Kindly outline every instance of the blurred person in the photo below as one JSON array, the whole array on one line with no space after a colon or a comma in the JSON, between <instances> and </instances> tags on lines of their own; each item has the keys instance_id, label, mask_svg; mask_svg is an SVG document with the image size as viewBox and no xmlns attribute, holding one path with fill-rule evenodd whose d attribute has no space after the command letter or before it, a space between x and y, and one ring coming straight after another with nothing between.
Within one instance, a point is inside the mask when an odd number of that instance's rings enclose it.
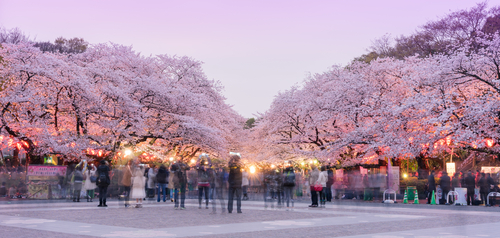
<instances>
[{"instance_id":1,"label":"blurred person","mask_svg":"<svg viewBox=\"0 0 500 238\"><path fill-rule=\"evenodd\" d=\"M447 199L447 197L451 187L451 183L450 178L447 173L446 171L442 171L442 175L440 179L440 186L442 190L442 197L440 203L441 204L445 204Z\"/></svg>"},{"instance_id":2,"label":"blurred person","mask_svg":"<svg viewBox=\"0 0 500 238\"><path fill-rule=\"evenodd\" d=\"M498 188L496 183L494 179L493 178L489 172L487 175L487 181L489 185L490 191L491 192L498 192L497 188ZM495 205L495 201L496 197L497 196L493 197L492 198L490 201L490 205L493 206Z\"/></svg>"},{"instance_id":3,"label":"blurred person","mask_svg":"<svg viewBox=\"0 0 500 238\"><path fill-rule=\"evenodd\" d=\"M224 179L225 175L225 171L224 169L219 167L215 169L214 174L214 180L215 186L214 195L214 199L217 199L220 201L221 209L222 214L224 214L226 210L225 204L224 201L224 192L226 187ZM216 214L216 202L215 200L212 202L212 206L213 210L211 214Z\"/></svg>"},{"instance_id":4,"label":"blurred person","mask_svg":"<svg viewBox=\"0 0 500 238\"><path fill-rule=\"evenodd\" d=\"M360 172L359 171L355 171L353 175L354 197L359 200L362 197L364 189L364 183L363 178Z\"/></svg>"},{"instance_id":5,"label":"blurred person","mask_svg":"<svg viewBox=\"0 0 500 238\"><path fill-rule=\"evenodd\" d=\"M6 182L2 182L2 184L0 188L0 197L6 197L7 195L7 193Z\"/></svg>"},{"instance_id":6,"label":"blurred person","mask_svg":"<svg viewBox=\"0 0 500 238\"><path fill-rule=\"evenodd\" d=\"M91 181L91 177L95 177L95 175L96 169L94 165L89 164L88 166L87 164L87 169L85 172L86 179L85 180L83 187L86 191L87 197L87 202L92 202L92 200L94 197L94 191L97 187L95 183Z\"/></svg>"},{"instance_id":7,"label":"blurred person","mask_svg":"<svg viewBox=\"0 0 500 238\"><path fill-rule=\"evenodd\" d=\"M211 161L208 155L202 155L204 154L200 155L197 162L196 169L198 173L198 193L199 209L203 208L202 207L202 195L204 194L206 209L208 209L209 199L210 175L208 170L207 172L207 167L210 168L212 166ZM203 158L207 158L206 162Z\"/></svg>"},{"instance_id":8,"label":"blurred person","mask_svg":"<svg viewBox=\"0 0 500 238\"><path fill-rule=\"evenodd\" d=\"M452 184L452 188L455 192L455 188L460 188L460 180L458 172L457 174L456 172L453 176L451 183Z\"/></svg>"},{"instance_id":9,"label":"blurred person","mask_svg":"<svg viewBox=\"0 0 500 238\"><path fill-rule=\"evenodd\" d=\"M180 209L183 210L185 209L185 197L187 182L187 176L186 171L190 169L187 165L181 162L177 162L171 166L171 176L173 176L172 180L174 184L174 193L175 209L179 209L179 192L180 194Z\"/></svg>"},{"instance_id":10,"label":"blurred person","mask_svg":"<svg viewBox=\"0 0 500 238\"><path fill-rule=\"evenodd\" d=\"M74 172L73 179L74 187L73 202L80 202L80 194L82 189L83 177L82 170L82 166L77 166L79 167L76 167Z\"/></svg>"},{"instance_id":11,"label":"blurred person","mask_svg":"<svg viewBox=\"0 0 500 238\"><path fill-rule=\"evenodd\" d=\"M14 186L13 184L9 189L8 192L8 197L11 198L15 198L16 194L16 192L17 192L15 187Z\"/></svg>"},{"instance_id":12,"label":"blurred person","mask_svg":"<svg viewBox=\"0 0 500 238\"><path fill-rule=\"evenodd\" d=\"M130 206L130 195L132 183L132 171L130 166L131 162L129 160L123 169L122 176L120 183L122 186L124 193L125 203L124 205L126 208Z\"/></svg>"},{"instance_id":13,"label":"blurred person","mask_svg":"<svg viewBox=\"0 0 500 238\"><path fill-rule=\"evenodd\" d=\"M249 183L248 174L244 169L242 172L242 188L243 196L242 200L248 200L248 191Z\"/></svg>"},{"instance_id":14,"label":"blurred person","mask_svg":"<svg viewBox=\"0 0 500 238\"><path fill-rule=\"evenodd\" d=\"M309 184L310 188L311 198L312 204L308 206L311 207L318 207L318 195L316 191L314 190L314 186L316 182L318 179L320 173L316 166L314 165L311 166L311 171L309 171Z\"/></svg>"},{"instance_id":15,"label":"blurred person","mask_svg":"<svg viewBox=\"0 0 500 238\"><path fill-rule=\"evenodd\" d=\"M271 170L267 173L266 177L266 181L267 185L268 195L265 199L265 208L267 208L269 201L271 204L271 208L274 208L274 201L278 196L280 183L279 182L279 178L278 174L275 170Z\"/></svg>"},{"instance_id":16,"label":"blurred person","mask_svg":"<svg viewBox=\"0 0 500 238\"><path fill-rule=\"evenodd\" d=\"M107 191L110 181L109 173L111 170L106 161L105 160L101 160L96 172L97 176L96 186L97 185L99 189L99 203L98 207L107 207L106 203Z\"/></svg>"},{"instance_id":17,"label":"blurred person","mask_svg":"<svg viewBox=\"0 0 500 238\"><path fill-rule=\"evenodd\" d=\"M431 202L432 197L433 193L433 191L435 195L436 186L435 181L434 172L435 171L431 170L429 176L428 175L427 190L428 200L427 204L430 204Z\"/></svg>"},{"instance_id":18,"label":"blurred person","mask_svg":"<svg viewBox=\"0 0 500 238\"><path fill-rule=\"evenodd\" d=\"M319 174L318 179L316 183L320 184L323 188L322 191L319 191L320 199L320 206L324 208L326 204L326 184L328 180L328 173L326 170L326 166L321 166L321 171Z\"/></svg>"},{"instance_id":19,"label":"blurred person","mask_svg":"<svg viewBox=\"0 0 500 238\"><path fill-rule=\"evenodd\" d=\"M488 195L490 190L490 186L487 180L486 175L485 173L481 173L480 176L481 176L478 182L478 185L480 189L480 194L481 204L486 205Z\"/></svg>"},{"instance_id":20,"label":"blurred person","mask_svg":"<svg viewBox=\"0 0 500 238\"><path fill-rule=\"evenodd\" d=\"M147 190L148 192L147 197L150 198L154 198L156 185L156 167L153 163L148 170L147 173Z\"/></svg>"},{"instance_id":21,"label":"blurred person","mask_svg":"<svg viewBox=\"0 0 500 238\"><path fill-rule=\"evenodd\" d=\"M326 184L326 200L327 202L331 202L332 200L332 186L334 182L334 180L333 171L329 165L327 168L328 178L328 180Z\"/></svg>"},{"instance_id":22,"label":"blurred person","mask_svg":"<svg viewBox=\"0 0 500 238\"><path fill-rule=\"evenodd\" d=\"M296 184L296 177L294 172L293 167L289 166L284 170L283 177L284 200L284 204L286 201L286 206L288 211L290 208L290 200L292 204L292 208L294 207L293 196L293 191Z\"/></svg>"},{"instance_id":23,"label":"blurred person","mask_svg":"<svg viewBox=\"0 0 500 238\"><path fill-rule=\"evenodd\" d=\"M471 171L468 171L467 175L464 180L465 186L467 189L467 205L472 205L473 201L474 203L475 183L475 177L473 176Z\"/></svg>"},{"instance_id":24,"label":"blurred person","mask_svg":"<svg viewBox=\"0 0 500 238\"><path fill-rule=\"evenodd\" d=\"M241 167L240 156L236 155L232 155L228 164L229 169L228 184L229 185L228 192L228 213L232 213L233 209L233 203L234 197L236 197L237 205L237 213L242 213L241 206L242 174Z\"/></svg>"},{"instance_id":25,"label":"blurred person","mask_svg":"<svg viewBox=\"0 0 500 238\"><path fill-rule=\"evenodd\" d=\"M158 170L158 173L156 174L157 184L157 202L160 202L161 194L163 194L163 202L166 202L167 193L166 188L167 190L168 181L168 177L169 173L165 165L162 164Z\"/></svg>"},{"instance_id":26,"label":"blurred person","mask_svg":"<svg viewBox=\"0 0 500 238\"><path fill-rule=\"evenodd\" d=\"M144 175L145 171L145 170L141 164L140 166L136 166L132 174L132 185L131 189L130 196L132 199L136 199L136 203L135 207L138 208L142 208L142 202L145 197L146 197L145 186L145 181L146 179Z\"/></svg>"}]
</instances>

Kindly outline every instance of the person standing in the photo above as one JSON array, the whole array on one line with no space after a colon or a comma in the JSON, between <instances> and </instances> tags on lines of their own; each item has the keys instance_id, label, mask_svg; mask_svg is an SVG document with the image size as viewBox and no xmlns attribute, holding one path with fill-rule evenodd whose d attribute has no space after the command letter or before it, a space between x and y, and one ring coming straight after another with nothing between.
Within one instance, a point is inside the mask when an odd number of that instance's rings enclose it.
<instances>
[{"instance_id":1,"label":"person standing","mask_svg":"<svg viewBox=\"0 0 500 238\"><path fill-rule=\"evenodd\" d=\"M440 186L442 190L442 197L440 203L441 204L445 204L447 200L447 197L451 187L451 183L450 178L445 170L444 172L443 170L442 175L440 181Z\"/></svg>"},{"instance_id":2,"label":"person standing","mask_svg":"<svg viewBox=\"0 0 500 238\"><path fill-rule=\"evenodd\" d=\"M467 205L472 205L473 201L474 203L475 183L475 177L473 176L471 171L470 170L467 174L467 175L464 180L465 186L467 189Z\"/></svg>"},{"instance_id":3,"label":"person standing","mask_svg":"<svg viewBox=\"0 0 500 238\"><path fill-rule=\"evenodd\" d=\"M327 168L328 178L328 180L326 184L326 200L327 202L331 202L332 200L332 189L331 189L334 182L334 178L333 171L329 165Z\"/></svg>"},{"instance_id":4,"label":"person standing","mask_svg":"<svg viewBox=\"0 0 500 238\"><path fill-rule=\"evenodd\" d=\"M123 175L121 180L121 184L123 187L124 194L125 198L125 207L129 207L130 205L130 198L131 186L132 172L130 167L131 161L129 161L123 170Z\"/></svg>"},{"instance_id":5,"label":"person standing","mask_svg":"<svg viewBox=\"0 0 500 238\"><path fill-rule=\"evenodd\" d=\"M107 164L108 163L104 160L100 160L100 165L97 169L97 178L96 185L98 186L99 190L99 203L98 207L107 207L106 202L107 190L110 183L110 179L109 175L110 169Z\"/></svg>"},{"instance_id":6,"label":"person standing","mask_svg":"<svg viewBox=\"0 0 500 238\"><path fill-rule=\"evenodd\" d=\"M490 188L489 188L490 186L486 177L486 175L485 173L481 173L480 176L480 178L478 182L478 185L480 189L480 193L481 203L484 205L488 205L486 204L487 200L487 197L489 193Z\"/></svg>"},{"instance_id":7,"label":"person standing","mask_svg":"<svg viewBox=\"0 0 500 238\"><path fill-rule=\"evenodd\" d=\"M82 188L83 179L82 168L83 167L79 166L75 168L74 177L73 175L74 185L74 189L73 202L80 202L80 195Z\"/></svg>"},{"instance_id":8,"label":"person standing","mask_svg":"<svg viewBox=\"0 0 500 238\"><path fill-rule=\"evenodd\" d=\"M242 181L242 175L240 159L240 155L232 155L228 164L230 170L228 180L229 185L228 202L228 213L232 213L233 209L233 202L234 196L236 196L237 204L237 213L242 213L241 208L241 203Z\"/></svg>"},{"instance_id":9,"label":"person standing","mask_svg":"<svg viewBox=\"0 0 500 238\"><path fill-rule=\"evenodd\" d=\"M214 198L220 200L221 210L222 210L222 214L224 214L226 209L225 207L224 200L224 192L226 189L226 183L224 179L226 171L222 168L217 168L214 173L214 184L215 182ZM216 201L214 200L212 204L213 209L212 214L216 214Z\"/></svg>"},{"instance_id":10,"label":"person standing","mask_svg":"<svg viewBox=\"0 0 500 238\"><path fill-rule=\"evenodd\" d=\"M284 199L286 202L287 210L291 209L290 208L290 200L292 203L292 208L294 207L293 198L293 191L296 183L296 179L295 174L293 170L293 167L290 166L285 169L283 176Z\"/></svg>"},{"instance_id":11,"label":"person standing","mask_svg":"<svg viewBox=\"0 0 500 238\"><path fill-rule=\"evenodd\" d=\"M431 201L433 194L434 191L435 193L436 187L434 173L434 172L435 171L431 170L429 175L428 178L428 184L427 182L428 188L428 200L427 204L431 204Z\"/></svg>"},{"instance_id":12,"label":"person standing","mask_svg":"<svg viewBox=\"0 0 500 238\"><path fill-rule=\"evenodd\" d=\"M144 189L145 183L144 170L142 166L143 165L136 167L132 175L133 175L132 180L132 186L130 194L132 194L129 196L133 199L136 199L136 208L141 208L142 206L142 202L143 200L146 196L145 187Z\"/></svg>"},{"instance_id":13,"label":"person standing","mask_svg":"<svg viewBox=\"0 0 500 238\"><path fill-rule=\"evenodd\" d=\"M86 191L87 197L87 202L92 202L92 200L94 196L94 191L96 188L95 179L93 183L92 178L95 178L96 169L94 165L90 164L88 166L87 164L87 169L85 172L86 178L83 187Z\"/></svg>"},{"instance_id":14,"label":"person standing","mask_svg":"<svg viewBox=\"0 0 500 238\"><path fill-rule=\"evenodd\" d=\"M326 166L321 166L321 171L319 174L318 179L316 183L321 185L322 187L322 191L319 192L320 196L320 206L324 208L326 204L326 186L328 179L328 173L326 170Z\"/></svg>"},{"instance_id":15,"label":"person standing","mask_svg":"<svg viewBox=\"0 0 500 238\"><path fill-rule=\"evenodd\" d=\"M158 173L156 174L157 182L157 202L160 202L160 192L162 192L163 196L163 202L166 202L166 197L167 191L166 191L168 183L168 171L165 166L165 165L162 164L158 170Z\"/></svg>"},{"instance_id":16,"label":"person standing","mask_svg":"<svg viewBox=\"0 0 500 238\"><path fill-rule=\"evenodd\" d=\"M312 165L312 169L309 173L309 183L311 196L312 204L308 206L311 207L318 207L318 197L317 193L314 189L314 186L317 180L318 180L319 174L320 173L316 166Z\"/></svg>"},{"instance_id":17,"label":"person standing","mask_svg":"<svg viewBox=\"0 0 500 238\"><path fill-rule=\"evenodd\" d=\"M156 167L153 163L148 170L147 175L147 190L148 192L147 197L150 198L154 198L156 185Z\"/></svg>"},{"instance_id":18,"label":"person standing","mask_svg":"<svg viewBox=\"0 0 500 238\"><path fill-rule=\"evenodd\" d=\"M180 209L183 210L185 209L185 195L187 183L187 177L186 172L190 168L185 164L181 162L177 162L171 166L171 172L172 170L171 176L173 176L172 180L174 184L174 191L175 209L179 209L179 192L180 194Z\"/></svg>"},{"instance_id":19,"label":"person standing","mask_svg":"<svg viewBox=\"0 0 500 238\"><path fill-rule=\"evenodd\" d=\"M206 205L206 209L208 209L209 199L210 178L210 174L209 174L205 165L209 168L212 166L210 158L207 155L203 154L199 156L196 169L197 169L198 175L198 191L199 209L203 208L202 207L201 202L202 204L202 196L204 192L204 194ZM202 158L206 157L207 161L206 161Z\"/></svg>"}]
</instances>

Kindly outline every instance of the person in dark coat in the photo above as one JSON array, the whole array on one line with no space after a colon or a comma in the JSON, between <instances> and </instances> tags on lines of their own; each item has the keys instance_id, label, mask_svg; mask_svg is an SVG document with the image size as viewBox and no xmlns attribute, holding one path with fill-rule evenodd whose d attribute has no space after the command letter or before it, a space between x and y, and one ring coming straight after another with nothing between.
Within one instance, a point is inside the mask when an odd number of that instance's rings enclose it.
<instances>
[{"instance_id":1,"label":"person in dark coat","mask_svg":"<svg viewBox=\"0 0 500 238\"><path fill-rule=\"evenodd\" d=\"M102 160L101 162L100 160L100 165L97 169L96 174L97 174L97 178L96 185L98 186L99 190L99 203L98 207L107 207L106 203L107 191L110 181L109 173L111 169L108 166L106 161Z\"/></svg>"},{"instance_id":2,"label":"person in dark coat","mask_svg":"<svg viewBox=\"0 0 500 238\"><path fill-rule=\"evenodd\" d=\"M451 189L455 190L455 188L459 188L460 187L460 183L459 174L457 173L455 173L453 177L451 182L452 184L452 185Z\"/></svg>"},{"instance_id":3,"label":"person in dark coat","mask_svg":"<svg viewBox=\"0 0 500 238\"><path fill-rule=\"evenodd\" d=\"M431 202L431 201L433 190L435 194L436 187L434 175L434 171L431 170L429 175L428 178L428 200L427 204L430 204Z\"/></svg>"},{"instance_id":4,"label":"person in dark coat","mask_svg":"<svg viewBox=\"0 0 500 238\"><path fill-rule=\"evenodd\" d=\"M482 204L486 205L487 197L488 194L490 189L489 187L490 187L486 177L486 175L485 173L481 173L480 178L478 182L478 185L480 189L480 195Z\"/></svg>"},{"instance_id":5,"label":"person in dark coat","mask_svg":"<svg viewBox=\"0 0 500 238\"><path fill-rule=\"evenodd\" d=\"M330 167L329 165L327 170L328 176L328 180L326 186L327 186L326 193L326 200L327 202L331 202L332 198L332 192L331 188L334 182L334 178L333 171Z\"/></svg>"},{"instance_id":6,"label":"person in dark coat","mask_svg":"<svg viewBox=\"0 0 500 238\"><path fill-rule=\"evenodd\" d=\"M230 169L228 180L229 185L228 202L228 213L232 213L233 207L233 202L234 196L236 196L237 204L237 212L242 214L241 207L242 182L242 175L240 157L239 155L232 155L228 165L229 165L229 171Z\"/></svg>"},{"instance_id":7,"label":"person in dark coat","mask_svg":"<svg viewBox=\"0 0 500 238\"><path fill-rule=\"evenodd\" d=\"M169 173L165 165L162 164L160 167L156 176L157 182L157 202L160 202L161 194L163 194L163 202L166 202L167 188L166 189L168 182L168 177Z\"/></svg>"},{"instance_id":8,"label":"person in dark coat","mask_svg":"<svg viewBox=\"0 0 500 238\"><path fill-rule=\"evenodd\" d=\"M465 186L467 189L467 205L472 205L472 204L474 200L475 179L470 170L467 174L467 175L464 180Z\"/></svg>"},{"instance_id":9,"label":"person in dark coat","mask_svg":"<svg viewBox=\"0 0 500 238\"><path fill-rule=\"evenodd\" d=\"M441 204L445 204L447 199L447 196L450 190L451 184L450 178L445 170L444 172L443 170L443 174L440 181L440 185L442 190L442 197L440 203Z\"/></svg>"},{"instance_id":10,"label":"person in dark coat","mask_svg":"<svg viewBox=\"0 0 500 238\"><path fill-rule=\"evenodd\" d=\"M498 192L496 184L493 178L492 178L490 173L488 173L487 176L487 181L489 185L490 192ZM490 200L490 205L495 205L495 197L492 197L494 198Z\"/></svg>"}]
</instances>

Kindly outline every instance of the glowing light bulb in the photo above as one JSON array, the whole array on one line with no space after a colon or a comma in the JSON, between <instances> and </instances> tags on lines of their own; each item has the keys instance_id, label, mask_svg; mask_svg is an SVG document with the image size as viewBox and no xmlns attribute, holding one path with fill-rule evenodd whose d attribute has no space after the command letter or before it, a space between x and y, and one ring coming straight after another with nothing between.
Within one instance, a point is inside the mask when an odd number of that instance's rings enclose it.
<instances>
[{"instance_id":1,"label":"glowing light bulb","mask_svg":"<svg viewBox=\"0 0 500 238\"><path fill-rule=\"evenodd\" d=\"M250 173L253 174L256 172L256 167L252 165L250 168Z\"/></svg>"}]
</instances>

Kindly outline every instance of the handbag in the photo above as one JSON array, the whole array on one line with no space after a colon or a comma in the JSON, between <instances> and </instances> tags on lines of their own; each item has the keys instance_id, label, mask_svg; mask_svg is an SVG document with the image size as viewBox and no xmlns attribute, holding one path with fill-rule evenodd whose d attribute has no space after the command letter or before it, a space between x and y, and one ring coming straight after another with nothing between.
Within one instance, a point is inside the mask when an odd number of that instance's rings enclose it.
<instances>
[{"instance_id":1,"label":"handbag","mask_svg":"<svg viewBox=\"0 0 500 238\"><path fill-rule=\"evenodd\" d=\"M315 184L314 187L313 185L314 191L318 192L322 191L323 188L321 184L317 183L319 184Z\"/></svg>"}]
</instances>

